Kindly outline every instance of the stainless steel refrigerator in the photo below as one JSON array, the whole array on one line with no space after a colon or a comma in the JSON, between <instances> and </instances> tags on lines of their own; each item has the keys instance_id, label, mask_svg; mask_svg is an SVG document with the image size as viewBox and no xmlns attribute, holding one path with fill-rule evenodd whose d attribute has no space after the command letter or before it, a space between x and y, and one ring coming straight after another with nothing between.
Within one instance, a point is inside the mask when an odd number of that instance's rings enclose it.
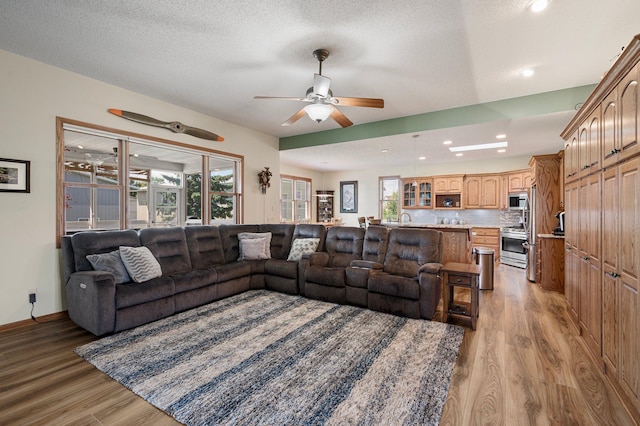
<instances>
[{"instance_id":1,"label":"stainless steel refrigerator","mask_svg":"<svg viewBox=\"0 0 640 426\"><path fill-rule=\"evenodd\" d=\"M537 268L537 241L536 218L535 212L536 204L536 187L532 186L529 190L528 199L528 205L524 212L525 216L525 225L527 232L527 242L524 244L527 249L527 264L526 271L527 279L532 282L536 282Z\"/></svg>"}]
</instances>

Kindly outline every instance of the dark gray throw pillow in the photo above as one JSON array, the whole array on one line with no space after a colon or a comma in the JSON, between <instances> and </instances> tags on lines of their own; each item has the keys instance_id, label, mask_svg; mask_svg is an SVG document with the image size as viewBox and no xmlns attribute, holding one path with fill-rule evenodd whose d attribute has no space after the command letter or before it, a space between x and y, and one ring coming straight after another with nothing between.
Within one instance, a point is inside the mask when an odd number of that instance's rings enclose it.
<instances>
[{"instance_id":1,"label":"dark gray throw pillow","mask_svg":"<svg viewBox=\"0 0 640 426\"><path fill-rule=\"evenodd\" d=\"M131 279L121 259L119 249L108 253L88 255L86 257L94 269L98 271L111 272L114 276L116 285L117 284L125 283L131 281Z\"/></svg>"}]
</instances>

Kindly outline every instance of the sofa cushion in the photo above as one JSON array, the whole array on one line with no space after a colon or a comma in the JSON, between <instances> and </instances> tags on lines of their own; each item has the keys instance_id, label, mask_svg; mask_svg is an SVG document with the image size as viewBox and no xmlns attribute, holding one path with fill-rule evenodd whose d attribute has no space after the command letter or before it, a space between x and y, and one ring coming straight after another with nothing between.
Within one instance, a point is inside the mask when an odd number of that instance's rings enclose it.
<instances>
[{"instance_id":1,"label":"sofa cushion","mask_svg":"<svg viewBox=\"0 0 640 426\"><path fill-rule=\"evenodd\" d=\"M204 225L196 226L189 226L184 229L185 234L189 251L189 256L191 261L192 269L206 269L216 265L225 263L225 259L224 254L221 236L217 226Z\"/></svg>"},{"instance_id":2,"label":"sofa cushion","mask_svg":"<svg viewBox=\"0 0 640 426\"><path fill-rule=\"evenodd\" d=\"M324 225L318 224L296 224L293 235L292 240L293 241L300 238L319 238L319 243L316 251L324 251L324 243L327 231L327 229Z\"/></svg>"},{"instance_id":3,"label":"sofa cushion","mask_svg":"<svg viewBox=\"0 0 640 426\"><path fill-rule=\"evenodd\" d=\"M114 276L115 285L131 281L131 279L122 261L119 250L116 250L108 253L88 255L86 257L96 271L100 271L111 272Z\"/></svg>"},{"instance_id":4,"label":"sofa cushion","mask_svg":"<svg viewBox=\"0 0 640 426\"><path fill-rule=\"evenodd\" d=\"M270 259L265 262L264 267L264 273L274 276L282 277L286 278L297 279L298 275L298 264L294 262L290 262L285 260L275 259Z\"/></svg>"},{"instance_id":5,"label":"sofa cushion","mask_svg":"<svg viewBox=\"0 0 640 426\"><path fill-rule=\"evenodd\" d=\"M292 247L288 257L287 261L297 262L301 259L303 255L308 254L315 252L321 239L317 238L300 238L293 241Z\"/></svg>"},{"instance_id":6,"label":"sofa cushion","mask_svg":"<svg viewBox=\"0 0 640 426\"><path fill-rule=\"evenodd\" d=\"M368 284L368 289L370 293L375 293L407 299L418 300L420 296L420 288L417 278L408 278L396 275L392 275L384 273L373 273L369 275Z\"/></svg>"},{"instance_id":7,"label":"sofa cushion","mask_svg":"<svg viewBox=\"0 0 640 426\"><path fill-rule=\"evenodd\" d=\"M127 246L134 247L141 246L137 231L131 230L126 230L124 231L80 232L75 234L71 237L71 245L73 249L73 255L75 267L75 271L89 271L94 269L86 257L88 255L106 253L118 250L120 246Z\"/></svg>"},{"instance_id":8,"label":"sofa cushion","mask_svg":"<svg viewBox=\"0 0 640 426\"><path fill-rule=\"evenodd\" d=\"M259 228L258 225L236 224L223 224L218 227L222 241L224 256L224 263L235 262L239 257L239 243L238 234L245 232L258 232Z\"/></svg>"},{"instance_id":9,"label":"sofa cushion","mask_svg":"<svg viewBox=\"0 0 640 426\"><path fill-rule=\"evenodd\" d=\"M387 252L385 256L384 265L384 271L392 274L399 275L411 278L417 277L418 271L421 265L431 262L439 262L441 258L441 232L432 230L422 229L394 228L389 233Z\"/></svg>"},{"instance_id":10,"label":"sofa cushion","mask_svg":"<svg viewBox=\"0 0 640 426\"><path fill-rule=\"evenodd\" d=\"M364 238L362 259L383 264L387 248L388 238L388 228L381 226L376 226L375 225L367 227Z\"/></svg>"},{"instance_id":11,"label":"sofa cushion","mask_svg":"<svg viewBox=\"0 0 640 426\"><path fill-rule=\"evenodd\" d=\"M345 267L320 267L308 266L305 271L305 286L310 283L320 284L325 286L336 287L340 288L345 286Z\"/></svg>"},{"instance_id":12,"label":"sofa cushion","mask_svg":"<svg viewBox=\"0 0 640 426\"><path fill-rule=\"evenodd\" d=\"M162 276L162 271L160 265L153 255L147 247L130 247L122 246L119 249L121 259L129 275L134 282L139 283L147 281Z\"/></svg>"},{"instance_id":13,"label":"sofa cushion","mask_svg":"<svg viewBox=\"0 0 640 426\"><path fill-rule=\"evenodd\" d=\"M169 277L163 276L146 281L142 283L127 283L116 285L115 299L116 309L120 309L153 301L174 296L175 291L175 287L173 279Z\"/></svg>"},{"instance_id":14,"label":"sofa cushion","mask_svg":"<svg viewBox=\"0 0 640 426\"><path fill-rule=\"evenodd\" d=\"M325 249L329 256L328 266L335 267L348 267L351 261L362 258L363 242L365 231L363 228L355 227L332 227L327 232L325 242Z\"/></svg>"},{"instance_id":15,"label":"sofa cushion","mask_svg":"<svg viewBox=\"0 0 640 426\"><path fill-rule=\"evenodd\" d=\"M217 265L215 268L217 275L217 282L220 283L247 276L250 276L251 268L248 262L240 261L242 262L237 262L229 263L221 265Z\"/></svg>"},{"instance_id":16,"label":"sofa cushion","mask_svg":"<svg viewBox=\"0 0 640 426\"><path fill-rule=\"evenodd\" d=\"M293 224L261 224L259 227L259 232L268 232L272 234L270 251L271 249L271 258L276 259L286 260L291 249L292 239L295 227Z\"/></svg>"},{"instance_id":17,"label":"sofa cushion","mask_svg":"<svg viewBox=\"0 0 640 426\"><path fill-rule=\"evenodd\" d=\"M175 273L186 272L192 269L189 254L189 249L187 243L184 229L179 227L172 227L170 228L143 228L139 233L141 243L148 248L157 259L161 266L163 274L170 275Z\"/></svg>"},{"instance_id":18,"label":"sofa cushion","mask_svg":"<svg viewBox=\"0 0 640 426\"><path fill-rule=\"evenodd\" d=\"M174 281L176 294L179 293L195 289L212 285L217 282L217 271L213 268L209 269L195 270L183 273L171 275L171 277Z\"/></svg>"}]
</instances>

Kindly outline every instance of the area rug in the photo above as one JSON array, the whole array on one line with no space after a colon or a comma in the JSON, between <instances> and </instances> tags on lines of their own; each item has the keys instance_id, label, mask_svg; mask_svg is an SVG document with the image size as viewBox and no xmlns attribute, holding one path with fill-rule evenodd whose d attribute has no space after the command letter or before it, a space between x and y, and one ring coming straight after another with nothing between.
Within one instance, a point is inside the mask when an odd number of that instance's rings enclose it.
<instances>
[{"instance_id":1,"label":"area rug","mask_svg":"<svg viewBox=\"0 0 640 426\"><path fill-rule=\"evenodd\" d=\"M331 424L438 425L464 332L461 327L437 322L409 319L350 306L339 305L262 290L247 292L149 324L110 336L77 348L75 352L105 373L180 422L190 425L240 424L245 425Z\"/></svg>"}]
</instances>

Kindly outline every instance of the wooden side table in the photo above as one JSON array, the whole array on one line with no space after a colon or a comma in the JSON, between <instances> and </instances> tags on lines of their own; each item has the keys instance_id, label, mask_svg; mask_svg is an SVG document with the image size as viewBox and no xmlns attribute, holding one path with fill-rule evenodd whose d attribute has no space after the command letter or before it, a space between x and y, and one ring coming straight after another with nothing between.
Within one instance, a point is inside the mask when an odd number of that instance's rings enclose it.
<instances>
[{"instance_id":1,"label":"wooden side table","mask_svg":"<svg viewBox=\"0 0 640 426\"><path fill-rule=\"evenodd\" d=\"M478 265L465 263L447 262L440 271L443 275L443 288L444 292L443 299L443 321L446 323L451 315L460 316L470 318L472 331L476 329L476 323L479 312L479 307L478 303L479 297L479 276L482 268ZM469 303L454 300L454 287L461 287L470 289L471 302Z\"/></svg>"}]
</instances>

